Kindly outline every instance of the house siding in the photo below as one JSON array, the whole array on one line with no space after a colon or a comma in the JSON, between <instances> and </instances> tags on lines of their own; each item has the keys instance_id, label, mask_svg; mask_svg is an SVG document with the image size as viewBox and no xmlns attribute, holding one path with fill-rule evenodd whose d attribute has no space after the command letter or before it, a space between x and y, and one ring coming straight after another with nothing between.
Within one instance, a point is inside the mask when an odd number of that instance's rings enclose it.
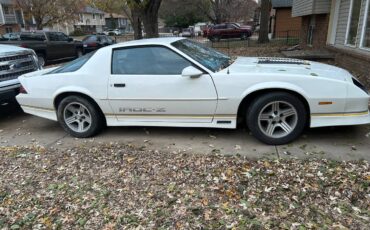
<instances>
[{"instance_id":1,"label":"house siding","mask_svg":"<svg viewBox=\"0 0 370 230\"><path fill-rule=\"evenodd\" d=\"M331 6L330 0L294 0L293 3L293 9L292 13L293 17L305 16L315 14L326 14L330 12L330 4Z\"/></svg>"},{"instance_id":2,"label":"house siding","mask_svg":"<svg viewBox=\"0 0 370 230\"><path fill-rule=\"evenodd\" d=\"M314 0L313 13L314 14L326 14L330 12L331 2L330 0L316 0L315 2Z\"/></svg>"},{"instance_id":3,"label":"house siding","mask_svg":"<svg viewBox=\"0 0 370 230\"><path fill-rule=\"evenodd\" d=\"M0 2L0 24L4 24L4 19L2 5Z\"/></svg>"},{"instance_id":4,"label":"house siding","mask_svg":"<svg viewBox=\"0 0 370 230\"><path fill-rule=\"evenodd\" d=\"M338 3L340 4L338 22L337 27L337 31L336 35L335 44L339 44L344 45L345 43L346 36L347 30L348 20L350 8L350 0L342 0Z\"/></svg>"}]
</instances>

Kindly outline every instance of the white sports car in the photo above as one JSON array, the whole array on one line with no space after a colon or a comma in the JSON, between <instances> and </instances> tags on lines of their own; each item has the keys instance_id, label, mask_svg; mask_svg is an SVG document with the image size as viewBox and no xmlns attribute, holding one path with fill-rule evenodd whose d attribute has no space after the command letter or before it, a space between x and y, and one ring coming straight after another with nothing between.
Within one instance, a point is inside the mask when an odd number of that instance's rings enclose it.
<instances>
[{"instance_id":1,"label":"white sports car","mask_svg":"<svg viewBox=\"0 0 370 230\"><path fill-rule=\"evenodd\" d=\"M133 41L109 46L75 60L63 66L22 75L19 79L22 86L17 99L25 112L31 114L60 122L62 127L73 136L82 138L94 136L105 126L158 126L224 128L235 129L239 123L246 123L253 135L261 141L268 144L285 144L297 138L306 127L314 127L369 124L370 120L368 104L369 96L364 86L347 71L330 65L293 59L273 58L257 58L241 57L233 59L217 51L183 38L162 38Z\"/></svg>"}]
</instances>

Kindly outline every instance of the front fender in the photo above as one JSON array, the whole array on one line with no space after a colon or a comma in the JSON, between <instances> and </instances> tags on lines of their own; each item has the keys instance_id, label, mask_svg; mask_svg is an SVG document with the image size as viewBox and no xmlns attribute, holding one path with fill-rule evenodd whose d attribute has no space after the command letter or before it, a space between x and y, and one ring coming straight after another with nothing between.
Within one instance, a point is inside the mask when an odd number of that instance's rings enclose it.
<instances>
[{"instance_id":1,"label":"front fender","mask_svg":"<svg viewBox=\"0 0 370 230\"><path fill-rule=\"evenodd\" d=\"M300 87L296 85L290 83L284 82L265 82L263 83L259 83L252 86L246 89L242 94L241 98L245 98L246 97L252 93L262 90L271 89L279 89L293 91L299 94L306 99L307 102L308 100L308 96L306 92Z\"/></svg>"}]
</instances>

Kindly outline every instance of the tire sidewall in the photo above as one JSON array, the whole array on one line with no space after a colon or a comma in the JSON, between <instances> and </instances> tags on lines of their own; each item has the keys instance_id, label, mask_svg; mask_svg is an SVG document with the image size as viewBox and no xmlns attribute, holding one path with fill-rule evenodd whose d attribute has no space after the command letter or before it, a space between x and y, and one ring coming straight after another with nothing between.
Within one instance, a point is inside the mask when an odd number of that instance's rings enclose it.
<instances>
[{"instance_id":1,"label":"tire sidewall","mask_svg":"<svg viewBox=\"0 0 370 230\"><path fill-rule=\"evenodd\" d=\"M84 138L91 137L97 134L102 128L102 119L100 114L96 107L89 101L87 99L77 96L68 96L61 101L58 106L57 113L57 117L60 124L65 131L71 135L78 138ZM73 130L69 128L64 119L64 111L67 105L74 102L80 103L83 105L87 108L91 116L92 124L91 122L90 128L86 131L81 133L73 131Z\"/></svg>"},{"instance_id":2,"label":"tire sidewall","mask_svg":"<svg viewBox=\"0 0 370 230\"><path fill-rule=\"evenodd\" d=\"M302 101L293 95L288 93L282 92L272 93L266 94L254 100L248 110L246 116L247 120L247 124L253 135L258 139L263 142L267 144L274 145L281 145L289 143L299 137L303 131L306 125L307 119L307 112L305 107ZM297 120L297 125L291 133L284 137L280 138L273 138L269 137L262 132L258 124L258 117L262 109L269 103L274 101L282 101L287 102L293 106L296 110L298 115Z\"/></svg>"}]
</instances>

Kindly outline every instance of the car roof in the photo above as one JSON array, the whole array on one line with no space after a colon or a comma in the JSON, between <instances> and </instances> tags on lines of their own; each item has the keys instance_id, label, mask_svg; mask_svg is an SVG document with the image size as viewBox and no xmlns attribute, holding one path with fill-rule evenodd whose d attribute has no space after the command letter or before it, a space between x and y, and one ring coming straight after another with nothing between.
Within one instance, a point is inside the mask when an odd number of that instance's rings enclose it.
<instances>
[{"instance_id":1,"label":"car roof","mask_svg":"<svg viewBox=\"0 0 370 230\"><path fill-rule=\"evenodd\" d=\"M151 45L169 45L174 42L181 40L183 40L186 38L178 37L166 37L164 38L154 38L146 39L136 40L125 42L119 43L109 47L113 48L117 48L131 46Z\"/></svg>"}]
</instances>

